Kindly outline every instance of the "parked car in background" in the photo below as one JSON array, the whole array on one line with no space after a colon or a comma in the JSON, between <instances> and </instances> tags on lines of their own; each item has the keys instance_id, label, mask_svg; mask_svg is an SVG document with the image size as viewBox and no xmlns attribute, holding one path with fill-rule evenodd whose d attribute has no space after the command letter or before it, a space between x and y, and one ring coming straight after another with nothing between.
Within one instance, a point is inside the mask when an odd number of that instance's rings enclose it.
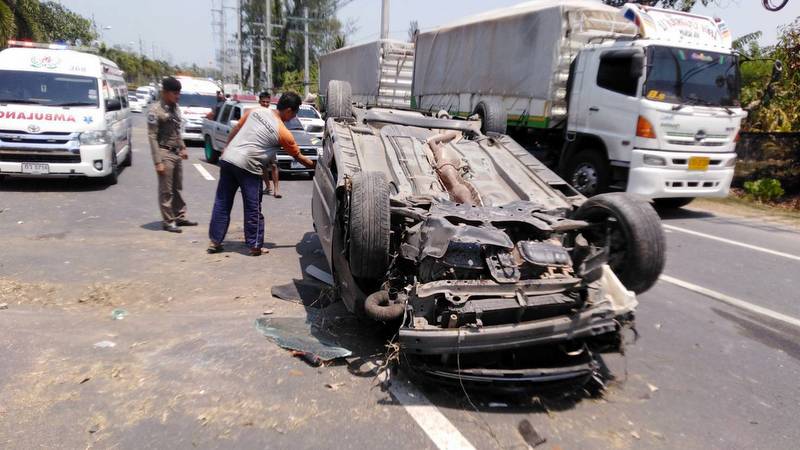
<instances>
[{"instance_id":1,"label":"parked car in background","mask_svg":"<svg viewBox=\"0 0 800 450\"><path fill-rule=\"evenodd\" d=\"M158 92L156 88L152 86L141 86L136 89L136 94L143 98L147 104L148 104L156 100L158 96Z\"/></svg>"},{"instance_id":2,"label":"parked car in background","mask_svg":"<svg viewBox=\"0 0 800 450\"><path fill-rule=\"evenodd\" d=\"M297 117L306 132L315 137L322 139L324 132L325 123L320 114L312 105L302 104L298 112Z\"/></svg>"},{"instance_id":3,"label":"parked car in background","mask_svg":"<svg viewBox=\"0 0 800 450\"><path fill-rule=\"evenodd\" d=\"M130 107L130 111L133 112L141 113L147 108L148 104L148 100L149 96L145 97L138 95L134 93L128 93L128 99Z\"/></svg>"},{"instance_id":4,"label":"parked car in background","mask_svg":"<svg viewBox=\"0 0 800 450\"><path fill-rule=\"evenodd\" d=\"M9 41L9 48L0 52L0 152L0 176L71 177L85 177L104 178L108 184L116 184L120 166L130 165L132 160L131 141L131 121L129 111L128 92L123 73L113 61L100 56L74 50L65 45Z\"/></svg>"},{"instance_id":5,"label":"parked car in background","mask_svg":"<svg viewBox=\"0 0 800 450\"><path fill-rule=\"evenodd\" d=\"M225 103L214 119L204 119L202 129L206 160L211 163L216 163L227 143L229 134L247 110L260 107L256 97L248 95L238 95ZM301 129L296 130L291 131L303 155L315 161L322 152L322 140ZM284 172L314 173L307 168L298 163L290 156L281 150L277 156L279 171ZM274 104L269 107L274 110Z\"/></svg>"}]
</instances>

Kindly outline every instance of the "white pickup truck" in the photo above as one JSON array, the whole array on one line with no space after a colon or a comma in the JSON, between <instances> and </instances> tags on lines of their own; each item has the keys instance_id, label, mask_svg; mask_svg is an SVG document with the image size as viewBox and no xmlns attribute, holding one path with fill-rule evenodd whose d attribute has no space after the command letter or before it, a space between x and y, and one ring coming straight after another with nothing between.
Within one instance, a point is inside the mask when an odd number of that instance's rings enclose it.
<instances>
[{"instance_id":1,"label":"white pickup truck","mask_svg":"<svg viewBox=\"0 0 800 450\"><path fill-rule=\"evenodd\" d=\"M235 99L226 102L219 110L213 119L203 119L202 130L206 160L211 163L216 163L227 143L229 134L247 110L260 107L257 101ZM301 129L290 129L303 155L315 161L322 153L322 140ZM313 171L308 169L282 150L277 155L279 171L284 172L305 172L313 175Z\"/></svg>"}]
</instances>

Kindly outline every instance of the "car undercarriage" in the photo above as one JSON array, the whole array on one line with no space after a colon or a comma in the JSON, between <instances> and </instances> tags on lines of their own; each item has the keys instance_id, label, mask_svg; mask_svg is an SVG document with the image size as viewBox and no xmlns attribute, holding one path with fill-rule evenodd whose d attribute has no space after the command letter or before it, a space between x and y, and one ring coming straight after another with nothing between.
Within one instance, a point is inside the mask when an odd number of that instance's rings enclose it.
<instances>
[{"instance_id":1,"label":"car undercarriage","mask_svg":"<svg viewBox=\"0 0 800 450\"><path fill-rule=\"evenodd\" d=\"M313 217L340 294L348 308L362 316L398 327L398 344L412 369L441 381L469 382L495 387L529 386L556 381L593 379L598 372L597 352L619 351L625 327L632 324L637 303L634 292L643 292L655 282L664 265L664 239L658 217L648 202L619 193L602 195L587 200L506 135L481 134L479 121L450 120L443 112L436 118L418 112L340 107L348 113L327 118L323 164L316 168Z\"/></svg>"}]
</instances>

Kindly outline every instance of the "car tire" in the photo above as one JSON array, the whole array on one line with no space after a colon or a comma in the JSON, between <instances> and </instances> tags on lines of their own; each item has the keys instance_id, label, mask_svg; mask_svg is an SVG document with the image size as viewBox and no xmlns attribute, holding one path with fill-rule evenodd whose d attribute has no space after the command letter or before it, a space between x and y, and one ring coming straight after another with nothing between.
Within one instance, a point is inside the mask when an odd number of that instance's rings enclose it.
<instances>
[{"instance_id":1,"label":"car tire","mask_svg":"<svg viewBox=\"0 0 800 450\"><path fill-rule=\"evenodd\" d=\"M214 164L218 163L219 157L219 153L213 147L212 141L209 136L205 136L204 143L204 150L206 161L209 163Z\"/></svg>"},{"instance_id":2,"label":"car tire","mask_svg":"<svg viewBox=\"0 0 800 450\"><path fill-rule=\"evenodd\" d=\"M133 162L133 150L132 141L129 140L129 144L128 151L124 160L122 163L122 166L128 168L126 167L131 167Z\"/></svg>"},{"instance_id":3,"label":"car tire","mask_svg":"<svg viewBox=\"0 0 800 450\"><path fill-rule=\"evenodd\" d=\"M335 80L331 80L328 84L326 96L326 117L337 119L350 119L352 116L352 92L350 83L345 81Z\"/></svg>"},{"instance_id":4,"label":"car tire","mask_svg":"<svg viewBox=\"0 0 800 450\"><path fill-rule=\"evenodd\" d=\"M656 283L665 265L666 257L666 247L664 234L659 216L649 202L623 193L607 193L588 198L575 212L571 218L587 221L595 226L582 232L585 238L594 245L605 246L608 237L606 223L611 227L609 265L626 288L638 294L645 292Z\"/></svg>"},{"instance_id":5,"label":"car tire","mask_svg":"<svg viewBox=\"0 0 800 450\"><path fill-rule=\"evenodd\" d=\"M115 185L118 183L119 173L119 166L117 158L116 149L112 148L111 155L111 173L104 178L105 184L109 186Z\"/></svg>"},{"instance_id":6,"label":"car tire","mask_svg":"<svg viewBox=\"0 0 800 450\"><path fill-rule=\"evenodd\" d=\"M657 209L663 209L667 210L678 209L688 205L694 200L694 197L687 197L685 198L662 198L654 199L654 204Z\"/></svg>"},{"instance_id":7,"label":"car tire","mask_svg":"<svg viewBox=\"0 0 800 450\"><path fill-rule=\"evenodd\" d=\"M589 197L606 192L609 186L611 173L609 165L602 153L596 150L590 149L586 149L578 152L572 156L567 164L566 172L564 175L565 180L574 188L583 195Z\"/></svg>"},{"instance_id":8,"label":"car tire","mask_svg":"<svg viewBox=\"0 0 800 450\"><path fill-rule=\"evenodd\" d=\"M349 216L349 240L348 245L350 270L354 277L367 280L377 280L384 276L388 267L389 239L390 227L389 186L383 174L375 172L358 172L353 176Z\"/></svg>"},{"instance_id":9,"label":"car tire","mask_svg":"<svg viewBox=\"0 0 800 450\"><path fill-rule=\"evenodd\" d=\"M486 99L480 101L476 107L474 113L480 116L482 122L481 131L484 133L492 132L502 134L507 133L507 113L501 101L497 99Z\"/></svg>"}]
</instances>

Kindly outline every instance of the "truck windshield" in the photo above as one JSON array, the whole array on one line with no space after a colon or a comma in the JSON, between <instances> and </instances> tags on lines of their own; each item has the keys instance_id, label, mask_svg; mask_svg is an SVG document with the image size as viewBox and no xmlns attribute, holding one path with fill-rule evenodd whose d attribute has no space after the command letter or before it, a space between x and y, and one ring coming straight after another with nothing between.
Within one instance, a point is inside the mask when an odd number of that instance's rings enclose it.
<instances>
[{"instance_id":1,"label":"truck windshield","mask_svg":"<svg viewBox=\"0 0 800 450\"><path fill-rule=\"evenodd\" d=\"M671 103L684 103L711 106L739 106L739 96L740 84L737 57L729 54L658 46L651 46L647 52L648 64L647 78L643 91L646 99Z\"/></svg>"},{"instance_id":2,"label":"truck windshield","mask_svg":"<svg viewBox=\"0 0 800 450\"><path fill-rule=\"evenodd\" d=\"M298 110L297 115L298 117L303 118L318 119L319 117L313 109L309 108L302 108L302 107Z\"/></svg>"},{"instance_id":3,"label":"truck windshield","mask_svg":"<svg viewBox=\"0 0 800 450\"><path fill-rule=\"evenodd\" d=\"M213 94L199 94L181 93L179 102L180 106L185 107L193 107L214 108L217 102L216 96Z\"/></svg>"},{"instance_id":4,"label":"truck windshield","mask_svg":"<svg viewBox=\"0 0 800 450\"><path fill-rule=\"evenodd\" d=\"M83 106L98 107L98 82L96 78L89 77L40 72L4 70L0 70L0 103L12 103L35 104L47 106Z\"/></svg>"}]
</instances>

